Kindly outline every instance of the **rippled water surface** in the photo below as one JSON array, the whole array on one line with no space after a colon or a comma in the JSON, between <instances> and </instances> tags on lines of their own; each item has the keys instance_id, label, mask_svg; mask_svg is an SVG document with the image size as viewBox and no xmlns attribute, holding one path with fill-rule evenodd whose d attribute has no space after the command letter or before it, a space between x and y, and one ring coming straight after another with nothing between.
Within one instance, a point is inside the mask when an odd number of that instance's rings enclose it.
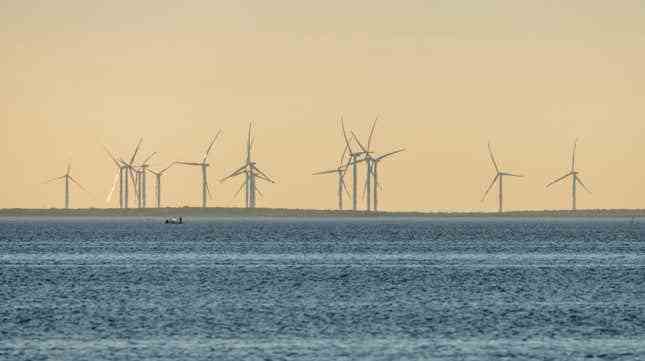
<instances>
[{"instance_id":1,"label":"rippled water surface","mask_svg":"<svg viewBox=\"0 0 645 361\"><path fill-rule=\"evenodd\" d=\"M415 219L213 219L190 220L185 225L165 225L158 219L95 218L0 218L0 359L125 360L153 359L160 360L347 360L360 359L383 360L587 359L632 360L645 359L645 223L639 220L621 219L602 220L458 219L429 220Z\"/></svg>"}]
</instances>

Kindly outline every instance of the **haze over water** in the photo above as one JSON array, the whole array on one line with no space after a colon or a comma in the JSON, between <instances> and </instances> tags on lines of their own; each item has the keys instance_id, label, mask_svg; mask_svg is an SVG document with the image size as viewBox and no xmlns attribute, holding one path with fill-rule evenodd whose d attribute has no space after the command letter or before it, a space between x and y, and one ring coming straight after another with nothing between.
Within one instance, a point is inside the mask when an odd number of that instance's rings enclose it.
<instances>
[{"instance_id":1,"label":"haze over water","mask_svg":"<svg viewBox=\"0 0 645 361\"><path fill-rule=\"evenodd\" d=\"M155 219L87 218L5 218L0 221L0 358L24 360L50 357L66 360L99 359L119 360L151 358L162 360L259 359L303 360L342 359L474 360L493 359L593 359L632 360L645 358L645 224L627 219L598 220L482 219L370 219L237 219L193 220L182 226L168 226Z\"/></svg>"}]
</instances>

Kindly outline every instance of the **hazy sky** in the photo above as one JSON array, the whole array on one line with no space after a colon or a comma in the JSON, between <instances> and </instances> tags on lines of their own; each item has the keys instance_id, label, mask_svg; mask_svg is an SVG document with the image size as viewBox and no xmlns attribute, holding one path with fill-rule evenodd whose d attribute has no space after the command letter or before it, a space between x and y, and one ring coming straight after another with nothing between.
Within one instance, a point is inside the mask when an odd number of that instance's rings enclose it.
<instances>
[{"instance_id":1,"label":"hazy sky","mask_svg":"<svg viewBox=\"0 0 645 361\"><path fill-rule=\"evenodd\" d=\"M408 151L381 164L381 207L386 210L496 210L495 196L483 203L479 200L494 174L485 146L490 139L503 169L526 174L527 178L505 180L506 209L568 209L570 184L560 184L547 191L544 184L568 171L573 140L580 137L578 160L581 177L595 194L579 194L579 208L645 208L645 7L643 1L570 0L560 1L261 1L66 1L4 0L0 14L0 100L2 184L0 207L62 207L63 183L38 184L47 179L64 173L68 159L72 158L72 175L93 193L91 197L73 188L72 207L117 206L105 203L116 169L100 146L104 143L124 158L132 151L139 137L144 137L143 153L160 152L153 162L158 169L173 160L197 161L210 139L220 128L224 132L210 159L209 177L214 196L211 206L242 206L243 200L232 198L242 179L220 185L217 180L242 164L247 123L253 119L257 128L255 156L259 166L280 183L260 186L265 196L257 201L259 206L299 208L335 208L336 177L311 176L311 172L335 167L343 147L337 120L342 113L348 127L366 138L371 120L380 115L373 146L378 153L404 146ZM199 168L177 167L170 170L164 184L165 205L200 205Z\"/></svg>"}]
</instances>

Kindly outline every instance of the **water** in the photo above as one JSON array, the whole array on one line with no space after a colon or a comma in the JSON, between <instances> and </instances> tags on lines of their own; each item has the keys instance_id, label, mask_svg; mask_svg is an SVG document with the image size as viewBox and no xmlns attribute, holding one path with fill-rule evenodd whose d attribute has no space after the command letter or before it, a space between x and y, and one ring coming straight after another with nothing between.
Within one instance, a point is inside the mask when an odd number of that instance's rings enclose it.
<instances>
[{"instance_id":1,"label":"water","mask_svg":"<svg viewBox=\"0 0 645 361\"><path fill-rule=\"evenodd\" d=\"M123 360L356 360L532 360L577 359L630 360L645 359L645 223L628 219L601 220L459 219L428 220L416 219L311 219L189 220L188 225L165 225L158 219L81 218L63 219L31 218L0 219L0 359Z\"/></svg>"}]
</instances>

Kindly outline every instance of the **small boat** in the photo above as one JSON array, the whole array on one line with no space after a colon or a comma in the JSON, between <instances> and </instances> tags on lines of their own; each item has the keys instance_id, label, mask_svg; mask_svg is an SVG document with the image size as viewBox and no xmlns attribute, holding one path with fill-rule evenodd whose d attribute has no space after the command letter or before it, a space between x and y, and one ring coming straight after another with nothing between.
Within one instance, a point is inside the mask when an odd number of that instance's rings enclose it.
<instances>
[{"instance_id":1,"label":"small boat","mask_svg":"<svg viewBox=\"0 0 645 361\"><path fill-rule=\"evenodd\" d=\"M182 217L178 217L180 218L173 217L165 220L165 224L183 224L183 220Z\"/></svg>"}]
</instances>

